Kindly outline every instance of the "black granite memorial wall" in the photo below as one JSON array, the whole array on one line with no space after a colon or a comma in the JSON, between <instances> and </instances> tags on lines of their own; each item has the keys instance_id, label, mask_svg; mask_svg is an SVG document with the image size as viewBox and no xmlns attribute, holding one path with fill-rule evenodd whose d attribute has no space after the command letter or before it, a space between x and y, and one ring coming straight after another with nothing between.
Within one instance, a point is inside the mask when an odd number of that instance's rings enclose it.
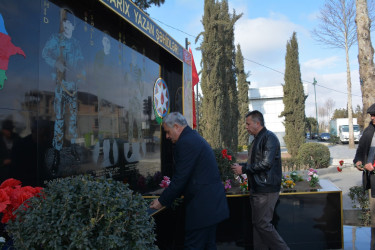
<instances>
[{"instance_id":1,"label":"black granite memorial wall","mask_svg":"<svg viewBox=\"0 0 375 250\"><path fill-rule=\"evenodd\" d=\"M160 78L165 82L163 99L159 103L163 103L162 112L176 111L183 112L183 62L181 58L184 52L156 26L146 18L146 14L139 10L129 1L123 1L130 12L128 20L118 14L109 1L79 0L41 0L37 1L21 0L5 0L0 2L0 27L1 43L0 54L7 55L0 60L0 126L4 123L11 123L14 135L13 149L6 154L0 151L1 180L12 177L20 180L26 185L43 186L46 180L85 173L97 176L104 175L129 183L132 189L142 192L155 188L161 180L162 172L168 172L170 167L166 155L170 153L171 145L162 138L158 108L154 101L156 81ZM12 162L3 167L4 159L10 159Z\"/></svg>"}]
</instances>

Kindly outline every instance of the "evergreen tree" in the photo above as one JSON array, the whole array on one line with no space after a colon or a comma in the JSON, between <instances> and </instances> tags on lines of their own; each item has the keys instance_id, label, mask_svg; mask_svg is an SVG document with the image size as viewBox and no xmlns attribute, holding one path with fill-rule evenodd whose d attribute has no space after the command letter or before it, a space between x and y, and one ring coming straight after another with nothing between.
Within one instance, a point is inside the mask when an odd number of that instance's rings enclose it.
<instances>
[{"instance_id":1,"label":"evergreen tree","mask_svg":"<svg viewBox=\"0 0 375 250\"><path fill-rule=\"evenodd\" d=\"M202 112L203 108L202 105L203 97L200 92L199 94L198 92L198 99L196 107L197 120L197 124L199 124L198 129L198 133L202 135L203 133L204 127L204 123L202 121Z\"/></svg>"},{"instance_id":2,"label":"evergreen tree","mask_svg":"<svg viewBox=\"0 0 375 250\"><path fill-rule=\"evenodd\" d=\"M203 41L201 45L203 66L202 68L201 85L203 96L202 121L204 125L203 135L213 148L228 148L233 150L237 150L237 133L238 105L236 84L235 77L235 67L234 62L235 58L234 37L234 23L242 16L234 14L230 15L228 12L228 5L227 1L217 2L214 0L205 0L203 21L204 31L196 37L196 42L202 34L203 36Z\"/></svg>"},{"instance_id":3,"label":"evergreen tree","mask_svg":"<svg viewBox=\"0 0 375 250\"><path fill-rule=\"evenodd\" d=\"M238 100L238 94L236 82L236 69L235 65L236 53L234 41L234 28L235 22L241 17L236 15L235 10L233 10L233 15L230 15L229 12L228 1L221 1L221 7L222 19L226 23L222 27L223 40L224 54L225 72L223 82L228 86L223 86L227 88L229 101L229 112L225 118L230 120L225 124L224 133L223 139L226 144L233 152L237 152L238 144L238 121L239 117Z\"/></svg>"},{"instance_id":4,"label":"evergreen tree","mask_svg":"<svg viewBox=\"0 0 375 250\"><path fill-rule=\"evenodd\" d=\"M238 91L238 106L239 110L238 129L238 144L242 146L243 145L248 145L249 136L245 126L245 117L249 110L249 101L248 92L249 88L246 80L249 74L244 72L244 60L241 49L240 45L238 43L236 54L236 63Z\"/></svg>"},{"instance_id":5,"label":"evergreen tree","mask_svg":"<svg viewBox=\"0 0 375 250\"><path fill-rule=\"evenodd\" d=\"M310 138L311 140L312 131L317 131L317 120L315 118L311 117L307 117L305 121L305 127L308 132L309 132L310 136L309 140Z\"/></svg>"},{"instance_id":6,"label":"evergreen tree","mask_svg":"<svg viewBox=\"0 0 375 250\"><path fill-rule=\"evenodd\" d=\"M343 108L339 109L335 109L333 114L332 119L343 118L348 118L348 110L346 108Z\"/></svg>"},{"instance_id":7,"label":"evergreen tree","mask_svg":"<svg viewBox=\"0 0 375 250\"><path fill-rule=\"evenodd\" d=\"M285 72L284 79L285 83L283 87L284 96L283 100L284 106L284 110L280 115L285 117L285 133L284 140L286 144L288 152L293 157L297 156L299 147L305 142L304 134L305 126L305 99L303 86L301 78L299 59L298 44L295 31L291 39L287 43L285 62Z\"/></svg>"},{"instance_id":8,"label":"evergreen tree","mask_svg":"<svg viewBox=\"0 0 375 250\"><path fill-rule=\"evenodd\" d=\"M133 0L133 3L138 6L138 7L144 11L152 6L153 5L158 6L160 7L163 3L164 5L165 0Z\"/></svg>"}]
</instances>

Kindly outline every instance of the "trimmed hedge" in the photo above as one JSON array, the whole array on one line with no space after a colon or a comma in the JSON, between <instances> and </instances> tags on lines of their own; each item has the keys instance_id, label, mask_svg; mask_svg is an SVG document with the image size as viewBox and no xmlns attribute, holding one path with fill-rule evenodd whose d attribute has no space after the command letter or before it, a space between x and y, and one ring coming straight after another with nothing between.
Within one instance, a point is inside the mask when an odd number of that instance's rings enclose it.
<instances>
[{"instance_id":1,"label":"trimmed hedge","mask_svg":"<svg viewBox=\"0 0 375 250\"><path fill-rule=\"evenodd\" d=\"M330 162L330 152L327 146L326 146L322 144L311 142L313 143L306 143L301 146L298 152L298 156L297 157L301 163L303 165L307 165L312 168L318 169L319 168L326 168L329 166Z\"/></svg>"},{"instance_id":2,"label":"trimmed hedge","mask_svg":"<svg viewBox=\"0 0 375 250\"><path fill-rule=\"evenodd\" d=\"M43 191L45 197L33 197L28 204L30 207L26 209L22 206L17 210L17 216L16 220L7 224L6 229L14 241L15 249L130 249L158 249L154 244L155 238L154 229L155 225L154 221L147 213L148 205L141 195L134 192L121 182L103 178L98 179L88 176L77 176L51 181Z\"/></svg>"}]
</instances>

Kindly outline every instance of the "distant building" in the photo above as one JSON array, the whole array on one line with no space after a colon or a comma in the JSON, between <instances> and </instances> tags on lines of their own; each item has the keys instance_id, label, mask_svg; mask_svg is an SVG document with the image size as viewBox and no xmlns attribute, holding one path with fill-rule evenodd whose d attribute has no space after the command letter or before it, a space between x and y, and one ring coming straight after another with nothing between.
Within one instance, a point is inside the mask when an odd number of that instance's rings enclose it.
<instances>
[{"instance_id":1,"label":"distant building","mask_svg":"<svg viewBox=\"0 0 375 250\"><path fill-rule=\"evenodd\" d=\"M276 134L280 141L280 146L286 146L283 138L285 135L284 117L279 117L284 109L283 96L283 86L279 86L268 87L256 88L249 88L249 99L250 103L249 106L249 110L258 110L263 113L265 121L266 128L270 130ZM308 96L308 88L307 84L303 84L304 88L304 92L306 97Z\"/></svg>"}]
</instances>

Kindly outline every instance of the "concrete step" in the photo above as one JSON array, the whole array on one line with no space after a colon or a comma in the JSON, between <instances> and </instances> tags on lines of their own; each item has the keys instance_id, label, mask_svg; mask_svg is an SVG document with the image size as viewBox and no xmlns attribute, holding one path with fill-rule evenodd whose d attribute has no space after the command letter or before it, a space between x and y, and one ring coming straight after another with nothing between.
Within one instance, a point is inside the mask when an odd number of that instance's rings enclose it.
<instances>
[{"instance_id":1,"label":"concrete step","mask_svg":"<svg viewBox=\"0 0 375 250\"><path fill-rule=\"evenodd\" d=\"M354 209L346 210L347 209L343 210L343 221L344 225L361 226L360 215L361 217L361 210L359 209Z\"/></svg>"}]
</instances>

